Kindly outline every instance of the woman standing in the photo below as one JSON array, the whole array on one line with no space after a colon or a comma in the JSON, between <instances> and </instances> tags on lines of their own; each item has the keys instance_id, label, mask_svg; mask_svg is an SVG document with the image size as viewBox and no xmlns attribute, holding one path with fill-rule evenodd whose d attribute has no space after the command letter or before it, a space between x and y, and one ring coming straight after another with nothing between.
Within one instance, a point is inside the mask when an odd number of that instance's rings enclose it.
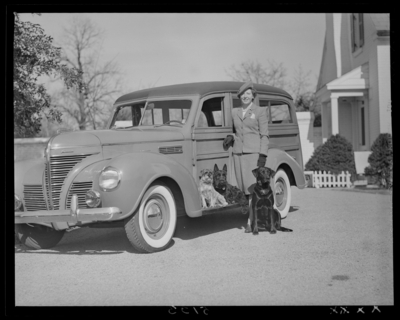
<instances>
[{"instance_id":1,"label":"woman standing","mask_svg":"<svg viewBox=\"0 0 400 320\"><path fill-rule=\"evenodd\" d=\"M232 150L235 174L238 186L246 195L249 200L249 218L245 232L251 232L250 222L252 217L251 198L255 184L255 179L252 170L256 167L264 167L266 162L269 141L268 130L268 120L266 112L266 108L263 108L253 103L257 93L252 82L247 82L240 87L237 94L241 101L241 107L232 110L233 130L234 134L233 139L233 150ZM224 142L226 145L232 139L228 136Z\"/></svg>"}]
</instances>

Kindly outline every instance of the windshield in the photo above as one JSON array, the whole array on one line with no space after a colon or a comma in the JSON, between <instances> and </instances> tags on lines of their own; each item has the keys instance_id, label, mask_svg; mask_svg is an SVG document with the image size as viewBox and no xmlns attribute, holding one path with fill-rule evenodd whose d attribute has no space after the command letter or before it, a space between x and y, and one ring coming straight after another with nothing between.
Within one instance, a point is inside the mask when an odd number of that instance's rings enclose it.
<instances>
[{"instance_id":1,"label":"windshield","mask_svg":"<svg viewBox=\"0 0 400 320\"><path fill-rule=\"evenodd\" d=\"M175 125L184 124L188 117L190 109L192 103L191 100L166 100L164 101L155 101L149 102L146 108L141 121L140 125L143 126L164 125L162 124Z\"/></svg>"},{"instance_id":2,"label":"windshield","mask_svg":"<svg viewBox=\"0 0 400 320\"><path fill-rule=\"evenodd\" d=\"M147 105L143 102L129 105L121 106L116 109L111 126L112 129L123 129L138 126L178 125L183 125L186 121L189 115L190 108L192 104L192 100L166 100L162 101L150 101Z\"/></svg>"}]
</instances>

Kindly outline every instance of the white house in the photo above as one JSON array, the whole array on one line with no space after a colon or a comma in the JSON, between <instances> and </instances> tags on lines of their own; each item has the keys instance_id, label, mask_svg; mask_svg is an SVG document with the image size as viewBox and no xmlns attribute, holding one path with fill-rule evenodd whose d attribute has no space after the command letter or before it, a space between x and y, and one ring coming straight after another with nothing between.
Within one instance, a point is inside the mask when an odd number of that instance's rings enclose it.
<instances>
[{"instance_id":1,"label":"white house","mask_svg":"<svg viewBox=\"0 0 400 320\"><path fill-rule=\"evenodd\" d=\"M335 13L328 13L326 17L326 29L323 53L316 95L321 103L322 129L322 142L326 141L331 135L340 134L352 143L354 151L368 151L374 141L380 133L392 133L391 118L390 48L390 35L389 14Z\"/></svg>"}]
</instances>

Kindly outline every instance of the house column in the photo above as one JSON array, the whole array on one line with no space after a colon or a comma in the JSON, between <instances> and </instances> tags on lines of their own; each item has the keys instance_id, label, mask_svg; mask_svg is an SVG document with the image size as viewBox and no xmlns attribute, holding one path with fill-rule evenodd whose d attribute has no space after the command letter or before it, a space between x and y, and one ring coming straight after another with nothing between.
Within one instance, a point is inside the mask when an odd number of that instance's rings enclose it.
<instances>
[{"instance_id":1,"label":"house column","mask_svg":"<svg viewBox=\"0 0 400 320\"><path fill-rule=\"evenodd\" d=\"M332 135L340 134L339 133L339 123L338 104L338 97L334 96L333 98L331 95L331 112L332 130Z\"/></svg>"},{"instance_id":2,"label":"house column","mask_svg":"<svg viewBox=\"0 0 400 320\"><path fill-rule=\"evenodd\" d=\"M358 135L359 129L358 131L359 125L359 120L358 105L358 101L353 99L351 102L352 114L352 137L353 135L352 143L354 152L359 150L359 140L358 142L359 133Z\"/></svg>"},{"instance_id":3,"label":"house column","mask_svg":"<svg viewBox=\"0 0 400 320\"><path fill-rule=\"evenodd\" d=\"M327 135L328 137L327 131L327 127L326 110L326 102L322 102L321 105L321 132L322 144L324 144L327 140Z\"/></svg>"}]
</instances>

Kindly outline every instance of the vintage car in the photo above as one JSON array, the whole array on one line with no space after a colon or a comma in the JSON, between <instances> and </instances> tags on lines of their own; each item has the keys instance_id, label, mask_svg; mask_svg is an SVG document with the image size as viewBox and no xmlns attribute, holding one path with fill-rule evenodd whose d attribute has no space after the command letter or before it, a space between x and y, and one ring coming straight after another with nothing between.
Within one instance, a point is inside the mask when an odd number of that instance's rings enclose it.
<instances>
[{"instance_id":1,"label":"vintage car","mask_svg":"<svg viewBox=\"0 0 400 320\"><path fill-rule=\"evenodd\" d=\"M34 249L50 248L56 245L67 231L86 226L93 227L124 227L129 241L138 252L154 252L166 249L171 243L178 217L187 216L197 218L207 214L221 212L228 213L240 209L234 205L217 209L202 209L201 200L198 190L199 172L205 168L213 169L216 163L220 169L226 164L228 172L232 172L232 148L223 149L223 139L233 132L231 110L241 106L236 93L242 82L200 82L151 88L126 94L116 100L107 128L102 130L65 132L51 137L44 151L44 158L17 162L15 166L15 232L23 244ZM270 143L266 165L276 171L275 184L277 206L283 219L288 214L291 201L291 186L304 188L306 183L303 171L302 153L296 114L291 96L283 90L266 85L256 84L257 95L256 103L268 109Z\"/></svg>"}]
</instances>

